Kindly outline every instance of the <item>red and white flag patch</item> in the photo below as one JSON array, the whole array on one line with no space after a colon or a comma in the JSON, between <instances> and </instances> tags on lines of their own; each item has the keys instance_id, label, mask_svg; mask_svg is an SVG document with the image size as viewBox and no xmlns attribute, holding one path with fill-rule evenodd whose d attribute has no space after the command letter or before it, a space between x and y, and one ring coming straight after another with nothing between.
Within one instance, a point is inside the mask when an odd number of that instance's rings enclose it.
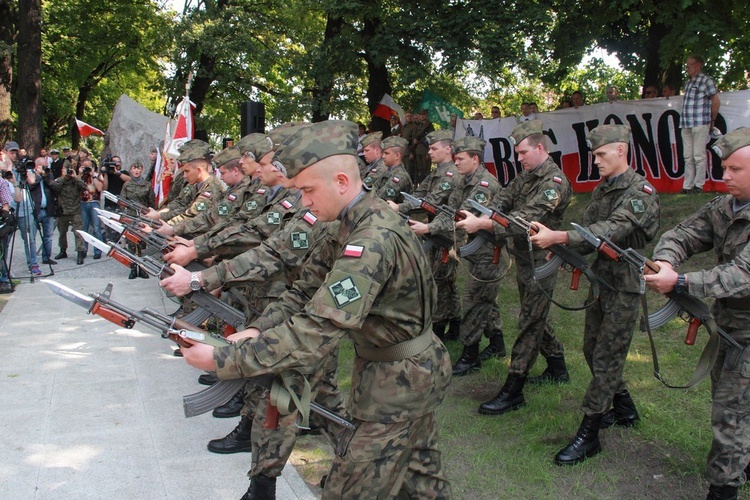
<instances>
[{"instance_id":1,"label":"red and white flag patch","mask_svg":"<svg viewBox=\"0 0 750 500\"><path fill-rule=\"evenodd\" d=\"M489 186L489 182L487 181L481 181L480 184L482 187L487 187Z\"/></svg>"},{"instance_id":2,"label":"red and white flag patch","mask_svg":"<svg viewBox=\"0 0 750 500\"><path fill-rule=\"evenodd\" d=\"M211 192L207 191L206 191L202 193L202 196L207 198L211 198L212 194Z\"/></svg>"},{"instance_id":3,"label":"red and white flag patch","mask_svg":"<svg viewBox=\"0 0 750 500\"><path fill-rule=\"evenodd\" d=\"M560 184L562 183L562 178L558 176L554 176L553 179L554 182Z\"/></svg>"},{"instance_id":4,"label":"red and white flag patch","mask_svg":"<svg viewBox=\"0 0 750 500\"><path fill-rule=\"evenodd\" d=\"M394 176L392 180L393 180L394 183L399 183L400 179L399 178Z\"/></svg>"},{"instance_id":5,"label":"red and white flag patch","mask_svg":"<svg viewBox=\"0 0 750 500\"><path fill-rule=\"evenodd\" d=\"M313 225L317 222L317 218L312 212L308 212L303 216L303 220L305 220L308 224Z\"/></svg>"},{"instance_id":6,"label":"red and white flag patch","mask_svg":"<svg viewBox=\"0 0 750 500\"><path fill-rule=\"evenodd\" d=\"M227 197L229 201L235 201L237 197L235 194L231 194Z\"/></svg>"},{"instance_id":7,"label":"red and white flag patch","mask_svg":"<svg viewBox=\"0 0 750 500\"><path fill-rule=\"evenodd\" d=\"M451 177L453 177L454 173L450 171L448 171L447 173L446 171L446 176Z\"/></svg>"},{"instance_id":8,"label":"red and white flag patch","mask_svg":"<svg viewBox=\"0 0 750 500\"><path fill-rule=\"evenodd\" d=\"M257 194L261 194L262 195L266 193L266 189L262 188L261 188L256 191Z\"/></svg>"},{"instance_id":9,"label":"red and white flag patch","mask_svg":"<svg viewBox=\"0 0 750 500\"><path fill-rule=\"evenodd\" d=\"M291 202L285 199L281 203L284 208L288 210L289 209L293 206Z\"/></svg>"},{"instance_id":10,"label":"red and white flag patch","mask_svg":"<svg viewBox=\"0 0 750 500\"><path fill-rule=\"evenodd\" d=\"M345 248L343 254L344 256L351 257L359 258L363 255L364 247L359 245L354 245L348 244Z\"/></svg>"},{"instance_id":11,"label":"red and white flag patch","mask_svg":"<svg viewBox=\"0 0 750 500\"><path fill-rule=\"evenodd\" d=\"M654 190L653 189L652 187L648 185L644 185L643 187L643 191L649 194L652 194Z\"/></svg>"}]
</instances>

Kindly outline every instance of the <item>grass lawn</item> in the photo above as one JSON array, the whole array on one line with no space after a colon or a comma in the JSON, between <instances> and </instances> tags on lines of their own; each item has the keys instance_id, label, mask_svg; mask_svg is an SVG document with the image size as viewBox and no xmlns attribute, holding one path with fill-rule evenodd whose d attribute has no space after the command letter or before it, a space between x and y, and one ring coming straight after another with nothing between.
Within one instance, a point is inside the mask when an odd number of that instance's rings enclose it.
<instances>
[{"instance_id":1,"label":"grass lawn","mask_svg":"<svg viewBox=\"0 0 750 500\"><path fill-rule=\"evenodd\" d=\"M653 377L652 359L647 335L637 330L628 356L625 377L641 416L641 423L633 429L614 428L600 432L603 449L601 454L575 467L557 467L551 459L574 435L582 417L580 406L590 375L581 351L584 312L565 311L553 306L550 319L564 345L572 383L558 386L525 387L527 406L496 418L477 414L478 405L495 396L506 376L510 359L492 360L484 364L481 370L453 380L447 396L438 413L444 468L457 499L533 498L601 498L622 499L705 498L708 485L703 476L706 455L711 441L709 381L705 381L692 390L669 390ZM684 345L687 323L678 318L655 332L662 376L675 385L688 380L708 335L702 328L695 346ZM321 437L304 437L298 442L293 461L300 466L305 479L314 486L327 470L331 455L330 448ZM661 234L711 199L713 194L699 195L661 195ZM517 333L518 297L513 271L503 280L498 299L503 315L508 353ZM578 292L569 291L569 274L560 272L555 299L567 305L582 305L587 293L584 279ZM345 342L342 349L341 385L348 392L353 351L350 343ZM580 221L590 195L576 195L566 214L566 221ZM683 269L701 269L713 266L713 253L707 253L692 259ZM648 291L650 312L656 310L665 300L658 295ZM454 360L461 354L459 342L449 342L448 347ZM532 375L540 373L545 365L543 358L532 370ZM653 244L646 249L646 255L651 256Z\"/></svg>"}]
</instances>

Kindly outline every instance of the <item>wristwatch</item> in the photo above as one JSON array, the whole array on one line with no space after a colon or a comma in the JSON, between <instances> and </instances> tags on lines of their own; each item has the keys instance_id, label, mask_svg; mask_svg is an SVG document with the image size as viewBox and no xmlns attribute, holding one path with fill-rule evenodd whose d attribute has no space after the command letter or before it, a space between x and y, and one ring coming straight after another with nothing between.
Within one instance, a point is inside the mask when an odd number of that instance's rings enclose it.
<instances>
[{"instance_id":1,"label":"wristwatch","mask_svg":"<svg viewBox=\"0 0 750 500\"><path fill-rule=\"evenodd\" d=\"M674 292L678 294L688 294L688 284L686 276L683 274L678 274L677 280L674 287Z\"/></svg>"},{"instance_id":2,"label":"wristwatch","mask_svg":"<svg viewBox=\"0 0 750 500\"><path fill-rule=\"evenodd\" d=\"M191 290L196 291L198 291L202 289L202 285L201 281L198 276L198 272L192 272L190 278L190 286Z\"/></svg>"}]
</instances>

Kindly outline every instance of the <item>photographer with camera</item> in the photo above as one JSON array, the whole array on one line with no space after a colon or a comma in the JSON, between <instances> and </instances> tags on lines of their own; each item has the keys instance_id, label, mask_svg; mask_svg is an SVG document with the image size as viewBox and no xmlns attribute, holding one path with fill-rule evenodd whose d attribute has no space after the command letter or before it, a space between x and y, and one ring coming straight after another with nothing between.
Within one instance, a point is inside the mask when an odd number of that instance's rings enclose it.
<instances>
[{"instance_id":1,"label":"photographer with camera","mask_svg":"<svg viewBox=\"0 0 750 500\"><path fill-rule=\"evenodd\" d=\"M53 265L58 263L52 259L52 238L54 231L56 219L56 194L61 187L54 183L54 178L45 158L39 157L34 162L34 170L28 170L26 179L34 206L34 213L37 222L41 227L43 243L42 250L42 264Z\"/></svg>"},{"instance_id":2,"label":"photographer with camera","mask_svg":"<svg viewBox=\"0 0 750 500\"><path fill-rule=\"evenodd\" d=\"M101 192L108 189L108 180L106 176L101 173L93 163L92 159L86 158L81 163L80 175L81 179L86 185L86 190L82 192L81 204L82 222L83 230L93 235L101 241L102 239L101 222L97 214L94 209L101 207ZM94 259L101 259L101 250L98 248L94 248ZM85 244L84 258L89 247Z\"/></svg>"},{"instance_id":3,"label":"photographer with camera","mask_svg":"<svg viewBox=\"0 0 750 500\"><path fill-rule=\"evenodd\" d=\"M67 162L63 172L65 174L53 182L59 186L57 209L59 238L58 242L60 251L53 259L68 258L67 252L68 244L67 237L68 225L72 226L77 254L77 264L82 265L86 249L84 240L74 231L82 229L82 212L81 207L82 193L87 190L87 185L79 178L76 167L77 157L71 156Z\"/></svg>"},{"instance_id":4,"label":"photographer with camera","mask_svg":"<svg viewBox=\"0 0 750 500\"><path fill-rule=\"evenodd\" d=\"M124 184L129 181L131 177L128 171L122 169L122 159L118 156L107 155L101 162L100 172L107 178L107 191L117 196L120 196ZM118 208L117 204L109 199L105 199L105 208L109 210L114 211Z\"/></svg>"},{"instance_id":5,"label":"photographer with camera","mask_svg":"<svg viewBox=\"0 0 750 500\"><path fill-rule=\"evenodd\" d=\"M6 258L9 239L15 230L16 222L12 208L12 204L22 197L12 172L13 164L12 158L17 158L18 144L12 141L6 144L4 149L0 151L0 170L3 174L0 178L0 294L12 293L14 289L10 279Z\"/></svg>"}]
</instances>

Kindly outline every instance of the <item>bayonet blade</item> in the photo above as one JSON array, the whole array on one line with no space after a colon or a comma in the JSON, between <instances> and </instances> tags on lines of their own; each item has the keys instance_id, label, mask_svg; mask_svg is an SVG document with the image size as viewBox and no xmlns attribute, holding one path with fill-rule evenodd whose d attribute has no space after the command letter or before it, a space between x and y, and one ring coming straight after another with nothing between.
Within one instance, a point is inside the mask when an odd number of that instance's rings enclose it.
<instances>
[{"instance_id":1,"label":"bayonet blade","mask_svg":"<svg viewBox=\"0 0 750 500\"><path fill-rule=\"evenodd\" d=\"M53 280L47 279L43 279L42 281L56 294L71 302L82 307L87 310L91 310L96 301L93 298L82 294Z\"/></svg>"},{"instance_id":2,"label":"bayonet blade","mask_svg":"<svg viewBox=\"0 0 750 500\"><path fill-rule=\"evenodd\" d=\"M101 216L117 221L121 220L121 215L110 211L98 208L95 207L94 210Z\"/></svg>"},{"instance_id":3,"label":"bayonet blade","mask_svg":"<svg viewBox=\"0 0 750 500\"><path fill-rule=\"evenodd\" d=\"M107 218L103 215L99 215L100 221L108 227L120 234L124 232L125 226L114 220Z\"/></svg>"},{"instance_id":4,"label":"bayonet blade","mask_svg":"<svg viewBox=\"0 0 750 500\"><path fill-rule=\"evenodd\" d=\"M107 199L115 203L119 202L119 197L106 190L102 192L102 195Z\"/></svg>"},{"instance_id":5,"label":"bayonet blade","mask_svg":"<svg viewBox=\"0 0 750 500\"><path fill-rule=\"evenodd\" d=\"M583 237L585 241L592 245L594 248L599 249L601 243L601 239L597 237L592 233L586 229L576 223L571 223L575 230Z\"/></svg>"},{"instance_id":6,"label":"bayonet blade","mask_svg":"<svg viewBox=\"0 0 750 500\"><path fill-rule=\"evenodd\" d=\"M87 243L92 245L107 255L108 255L112 247L99 240L85 231L77 230L76 231Z\"/></svg>"},{"instance_id":7,"label":"bayonet blade","mask_svg":"<svg viewBox=\"0 0 750 500\"><path fill-rule=\"evenodd\" d=\"M401 193L405 200L410 203L420 206L422 204L422 200L408 193L401 191Z\"/></svg>"}]
</instances>

